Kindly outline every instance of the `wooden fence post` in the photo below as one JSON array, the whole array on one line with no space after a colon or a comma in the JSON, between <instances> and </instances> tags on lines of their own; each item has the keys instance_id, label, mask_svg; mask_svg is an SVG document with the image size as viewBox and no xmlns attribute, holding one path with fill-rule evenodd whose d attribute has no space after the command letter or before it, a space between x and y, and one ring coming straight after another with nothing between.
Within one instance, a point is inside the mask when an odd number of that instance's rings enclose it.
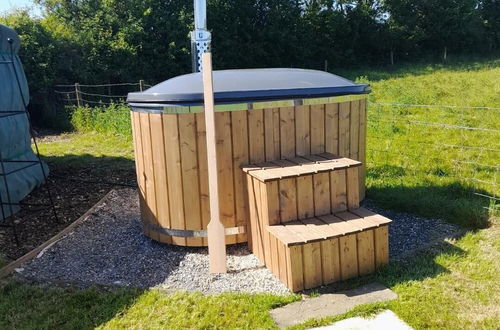
<instances>
[{"instance_id":1,"label":"wooden fence post","mask_svg":"<svg viewBox=\"0 0 500 330\"><path fill-rule=\"evenodd\" d=\"M80 107L82 106L81 94L80 85L79 83L75 83L75 92L76 96L77 106Z\"/></svg>"},{"instance_id":2,"label":"wooden fence post","mask_svg":"<svg viewBox=\"0 0 500 330\"><path fill-rule=\"evenodd\" d=\"M144 87L144 80L141 79L139 82L140 91L142 91L140 92L144 91L145 87L144 89L145 85Z\"/></svg>"}]
</instances>

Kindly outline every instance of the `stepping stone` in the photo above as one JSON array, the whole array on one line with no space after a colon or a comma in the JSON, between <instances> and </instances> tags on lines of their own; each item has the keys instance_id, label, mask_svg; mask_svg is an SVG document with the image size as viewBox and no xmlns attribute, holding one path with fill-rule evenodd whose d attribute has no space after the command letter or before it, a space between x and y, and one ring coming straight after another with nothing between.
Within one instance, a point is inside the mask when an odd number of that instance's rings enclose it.
<instances>
[{"instance_id":1,"label":"stepping stone","mask_svg":"<svg viewBox=\"0 0 500 330\"><path fill-rule=\"evenodd\" d=\"M289 304L280 308L274 309L269 313L279 328L291 326L303 323L309 319L314 318L321 318L339 315L344 313L359 305L370 303L387 301L392 300L397 298L397 294L381 284L377 283L372 283L354 289L331 294L325 294L315 298L307 299Z\"/></svg>"},{"instance_id":2,"label":"stepping stone","mask_svg":"<svg viewBox=\"0 0 500 330\"><path fill-rule=\"evenodd\" d=\"M412 328L403 321L398 318L396 314L389 310L379 313L375 317L367 318L356 317L343 320L335 323L329 326L322 327L311 329L314 330L351 330L355 329L372 330L412 330Z\"/></svg>"}]
</instances>

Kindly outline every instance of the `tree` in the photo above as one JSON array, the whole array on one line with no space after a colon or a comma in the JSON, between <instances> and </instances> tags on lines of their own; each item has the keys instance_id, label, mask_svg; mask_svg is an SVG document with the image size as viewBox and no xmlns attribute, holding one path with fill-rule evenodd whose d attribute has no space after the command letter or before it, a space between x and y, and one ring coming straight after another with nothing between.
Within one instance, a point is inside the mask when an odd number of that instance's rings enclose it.
<instances>
[{"instance_id":1,"label":"tree","mask_svg":"<svg viewBox=\"0 0 500 330\"><path fill-rule=\"evenodd\" d=\"M491 51L495 48L500 47L500 0L480 0L479 3L479 9L484 26L485 31L485 35L487 42L488 46L488 50Z\"/></svg>"},{"instance_id":2,"label":"tree","mask_svg":"<svg viewBox=\"0 0 500 330\"><path fill-rule=\"evenodd\" d=\"M423 0L419 1L405 0L384 0L384 7L389 15L389 25L393 31L401 31L405 39L412 42L421 49L435 50L441 49L445 58L449 49L460 51L471 49L477 45L480 34L481 24L479 13L477 9L478 0Z\"/></svg>"}]
</instances>

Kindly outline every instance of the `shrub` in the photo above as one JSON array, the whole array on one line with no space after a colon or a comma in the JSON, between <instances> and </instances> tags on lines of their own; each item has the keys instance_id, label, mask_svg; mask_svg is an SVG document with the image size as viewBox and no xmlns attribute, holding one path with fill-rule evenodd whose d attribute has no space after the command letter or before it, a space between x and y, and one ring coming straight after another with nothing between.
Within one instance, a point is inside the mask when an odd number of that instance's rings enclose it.
<instances>
[{"instance_id":1,"label":"shrub","mask_svg":"<svg viewBox=\"0 0 500 330\"><path fill-rule=\"evenodd\" d=\"M130 108L122 104L112 104L110 105L104 105L96 107L77 107L72 111L71 118L71 123L74 129L81 132L96 132L122 135L127 136L131 136Z\"/></svg>"}]
</instances>

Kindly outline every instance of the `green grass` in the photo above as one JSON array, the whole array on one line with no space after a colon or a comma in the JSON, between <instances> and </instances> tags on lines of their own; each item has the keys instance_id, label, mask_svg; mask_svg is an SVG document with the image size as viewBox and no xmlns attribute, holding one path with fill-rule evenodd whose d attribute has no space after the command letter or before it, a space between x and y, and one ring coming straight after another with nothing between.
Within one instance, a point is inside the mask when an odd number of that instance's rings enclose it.
<instances>
[{"instance_id":1,"label":"green grass","mask_svg":"<svg viewBox=\"0 0 500 330\"><path fill-rule=\"evenodd\" d=\"M245 328L266 329L275 327L267 311L273 308L300 299L296 294L283 297L269 295L229 294L211 296L183 293L170 294L154 290L143 291L127 289L112 291L92 289L88 290L58 289L35 286L9 281L0 286L0 328L33 329L87 329L97 327L106 329L143 328L170 328L174 329L191 328ZM494 329L500 321L500 288L497 284L500 267L500 234L498 225L488 229L468 233L456 242L450 242L400 263L392 263L376 274L344 283L345 288L378 280L396 292L400 298L390 302L360 306L343 315L319 320L311 320L295 329L324 325L352 316L367 316L389 308L415 329Z\"/></svg>"},{"instance_id":2,"label":"green grass","mask_svg":"<svg viewBox=\"0 0 500 330\"><path fill-rule=\"evenodd\" d=\"M107 106L89 107L75 107L71 113L71 123L75 130L82 132L96 132L110 134L116 134L126 136L131 136L130 114L130 110L127 106L119 104L112 104Z\"/></svg>"},{"instance_id":3,"label":"green grass","mask_svg":"<svg viewBox=\"0 0 500 330\"><path fill-rule=\"evenodd\" d=\"M366 70L361 77L359 71L349 73L351 78L370 83L374 92L369 96L367 158L367 196L383 207L410 212L429 217L437 217L472 228L485 227L489 217L500 213L500 206L473 193L499 197L498 166L500 162L500 109L472 109L466 107L487 107L500 108L500 60L475 61L433 65L415 65L396 67L391 70ZM428 108L408 106L412 104L431 105L451 105L457 108L434 107ZM401 104L401 106L379 105L384 103Z\"/></svg>"},{"instance_id":4,"label":"green grass","mask_svg":"<svg viewBox=\"0 0 500 330\"><path fill-rule=\"evenodd\" d=\"M74 132L60 135L55 141L39 143L39 150L43 157L51 164L62 166L92 167L98 170L117 169L134 170L134 155L131 135L126 135L105 133L89 132Z\"/></svg>"},{"instance_id":5,"label":"green grass","mask_svg":"<svg viewBox=\"0 0 500 330\"><path fill-rule=\"evenodd\" d=\"M414 124L415 121L435 121L446 124L498 129L500 112L473 111L469 109L454 110L438 108L431 112L417 108L399 107L371 107L369 111L368 162L368 196L382 206L432 217L441 217L470 230L457 241L447 242L402 262L393 262L375 274L338 284L340 289L378 280L396 292L400 297L392 302L364 305L337 317L309 321L295 329L324 325L350 316L368 316L388 308L416 329L496 329L500 321L500 288L498 284L500 269L500 225L482 207L489 206L487 199L473 196L473 192L496 193L489 185L472 184L464 178L473 177L484 181L494 178L495 173L489 166L469 165L462 162L474 162L488 165L500 163L497 153L435 146L444 143L498 148L499 139L484 131L465 131ZM0 284L0 328L35 329L43 328L84 329L99 327L108 329L140 328L274 328L268 312L271 308L299 299L297 295L282 297L267 295L228 294L207 296L184 293L169 294L153 290L140 291L127 289L112 291L99 289L81 290L47 288L8 281ZM499 93L499 60L429 66L419 65L383 70L353 71L345 75L353 79L362 75L362 80L371 82L373 88L372 101L394 103L443 104L500 107ZM67 134L53 142L42 142L39 148L49 161L64 164L110 168L133 169L133 155L130 131L122 129L128 124L128 111L116 110L111 117L102 112L84 113L76 110L72 123L80 132ZM485 227L488 217L493 226L479 230L470 228Z\"/></svg>"}]
</instances>

